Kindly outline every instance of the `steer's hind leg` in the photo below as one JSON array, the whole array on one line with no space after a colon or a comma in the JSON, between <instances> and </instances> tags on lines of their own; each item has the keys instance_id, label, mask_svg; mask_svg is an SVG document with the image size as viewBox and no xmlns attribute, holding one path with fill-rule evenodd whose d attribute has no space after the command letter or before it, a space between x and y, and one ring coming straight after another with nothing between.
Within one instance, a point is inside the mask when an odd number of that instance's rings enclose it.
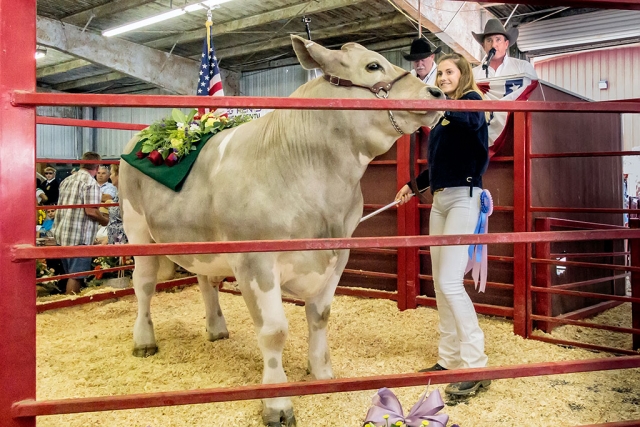
<instances>
[{"instance_id":1,"label":"steer's hind leg","mask_svg":"<svg viewBox=\"0 0 640 427\"><path fill-rule=\"evenodd\" d=\"M247 254L237 256L237 261L234 271L242 294L253 320L258 339L258 343L263 356L263 383L267 384L288 382L282 364L282 353L288 333L288 324L281 301L280 278L274 275L274 256L270 254ZM287 397L264 399L262 416L265 424L271 427L280 426L296 426L291 399Z\"/></svg>"},{"instance_id":2,"label":"steer's hind leg","mask_svg":"<svg viewBox=\"0 0 640 427\"><path fill-rule=\"evenodd\" d=\"M197 275L198 282L204 301L206 316L206 328L208 340L211 341L228 338L229 334L224 317L219 304L219 294L218 285L224 277L214 277L201 275Z\"/></svg>"},{"instance_id":3,"label":"steer's hind leg","mask_svg":"<svg viewBox=\"0 0 640 427\"><path fill-rule=\"evenodd\" d=\"M327 328L330 312L332 302L336 288L348 259L349 250L338 251L338 257L334 274L332 275L323 291L312 297L305 299L305 309L308 325L309 334L308 367L309 373L313 375L315 379L329 379L333 378L333 374L327 337Z\"/></svg>"},{"instance_id":4,"label":"steer's hind leg","mask_svg":"<svg viewBox=\"0 0 640 427\"><path fill-rule=\"evenodd\" d=\"M157 281L158 261L158 257L154 256L135 257L135 267L133 275L133 283L138 305L138 311L133 333L134 341L134 346L133 355L139 357L146 357L154 355L158 349L156 343L154 331L150 313L150 305Z\"/></svg>"}]
</instances>

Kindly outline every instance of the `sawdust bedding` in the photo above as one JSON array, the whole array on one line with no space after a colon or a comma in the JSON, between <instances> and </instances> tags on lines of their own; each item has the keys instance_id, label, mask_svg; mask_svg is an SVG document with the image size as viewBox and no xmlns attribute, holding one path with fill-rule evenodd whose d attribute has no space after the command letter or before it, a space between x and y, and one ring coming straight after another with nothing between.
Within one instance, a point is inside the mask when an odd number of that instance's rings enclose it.
<instances>
[{"instance_id":1,"label":"sawdust bedding","mask_svg":"<svg viewBox=\"0 0 640 427\"><path fill-rule=\"evenodd\" d=\"M46 312L37 315L37 398L42 399L99 396L257 384L261 382L262 363L252 323L241 296L221 294L221 303L231 335L230 339L211 343L204 338L204 307L198 287L192 286L175 293L161 292L153 298L152 310L160 352L151 358L141 359L132 356L132 329L137 307L134 297ZM463 427L502 426L566 426L640 419L640 369L636 369L493 381L489 390L466 400L449 400L444 393L444 385L437 386L447 404L442 411L450 415L450 421ZM413 372L436 362L438 312L430 307L399 312L393 301L337 296L333 304L329 335L334 372L338 378ZM39 417L37 426L133 426L148 427L171 426L261 426L260 401L235 402ZM605 354L566 348L518 337L512 333L512 324L508 320L480 316L480 324L486 335L486 349L491 366L609 357ZM297 397L293 398L299 427L361 426L374 390L357 392ZM284 354L284 362L289 381L311 380L306 373L307 328L303 307L285 304L290 330ZM406 412L417 401L424 387L394 388ZM615 309L624 312L625 305Z\"/></svg>"}]
</instances>

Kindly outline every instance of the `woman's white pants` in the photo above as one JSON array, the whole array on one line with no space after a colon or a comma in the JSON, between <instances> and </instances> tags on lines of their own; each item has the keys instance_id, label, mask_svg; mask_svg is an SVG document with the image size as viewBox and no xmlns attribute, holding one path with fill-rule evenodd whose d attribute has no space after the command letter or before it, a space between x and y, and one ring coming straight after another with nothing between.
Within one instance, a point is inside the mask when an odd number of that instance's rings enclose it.
<instances>
[{"instance_id":1,"label":"woman's white pants","mask_svg":"<svg viewBox=\"0 0 640 427\"><path fill-rule=\"evenodd\" d=\"M449 369L485 367L488 359L484 351L484 335L478 324L478 318L471 300L463 285L463 279L468 259L468 245L431 247L432 268L437 306L440 320L439 364L443 367ZM473 234L479 217L481 188L473 188L473 197L469 197L470 187L451 187L435 193L430 216L429 235Z\"/></svg>"}]
</instances>

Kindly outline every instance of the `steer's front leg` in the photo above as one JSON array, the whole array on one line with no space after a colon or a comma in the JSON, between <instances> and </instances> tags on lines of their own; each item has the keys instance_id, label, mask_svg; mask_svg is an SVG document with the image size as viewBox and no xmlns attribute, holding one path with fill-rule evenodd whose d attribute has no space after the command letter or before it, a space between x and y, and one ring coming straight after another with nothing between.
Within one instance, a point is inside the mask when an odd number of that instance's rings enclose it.
<instances>
[{"instance_id":1,"label":"steer's front leg","mask_svg":"<svg viewBox=\"0 0 640 427\"><path fill-rule=\"evenodd\" d=\"M273 254L247 254L238 256L240 266L234 270L243 297L253 320L258 340L259 347L263 356L263 384L284 383L288 381L282 365L282 353L288 333L288 324L281 301L280 278L274 275L274 270ZM266 425L275 427L283 425L288 427L296 425L291 398L286 397L263 399L263 420Z\"/></svg>"}]
</instances>

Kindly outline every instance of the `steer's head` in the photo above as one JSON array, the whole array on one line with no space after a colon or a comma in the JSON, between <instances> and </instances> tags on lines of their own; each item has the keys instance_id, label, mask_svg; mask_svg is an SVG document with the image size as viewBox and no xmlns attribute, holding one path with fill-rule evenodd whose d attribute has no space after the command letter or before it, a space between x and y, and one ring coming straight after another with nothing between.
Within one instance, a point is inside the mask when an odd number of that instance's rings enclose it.
<instances>
[{"instance_id":1,"label":"steer's head","mask_svg":"<svg viewBox=\"0 0 640 427\"><path fill-rule=\"evenodd\" d=\"M292 35L292 43L297 56L302 66L306 69L321 69L325 75L335 76L331 81L322 80L322 94L313 96L349 98L376 98L375 94L367 89L378 84L391 82L397 79L387 94L387 99L417 99L421 100L444 99L444 95L441 90L435 87L426 85L417 78L409 74L401 78L406 71L392 64L381 55L355 43L347 43L339 50L330 50L323 47L314 42L306 40L298 36ZM393 111L396 126L404 133L411 133L415 131L421 126L432 126L438 121L442 113L438 111ZM387 111L381 111L377 116L383 115L385 123L379 129L385 133L389 133L398 137L399 133L387 117ZM337 78L350 81L355 85L366 87L348 87L337 85Z\"/></svg>"}]
</instances>

